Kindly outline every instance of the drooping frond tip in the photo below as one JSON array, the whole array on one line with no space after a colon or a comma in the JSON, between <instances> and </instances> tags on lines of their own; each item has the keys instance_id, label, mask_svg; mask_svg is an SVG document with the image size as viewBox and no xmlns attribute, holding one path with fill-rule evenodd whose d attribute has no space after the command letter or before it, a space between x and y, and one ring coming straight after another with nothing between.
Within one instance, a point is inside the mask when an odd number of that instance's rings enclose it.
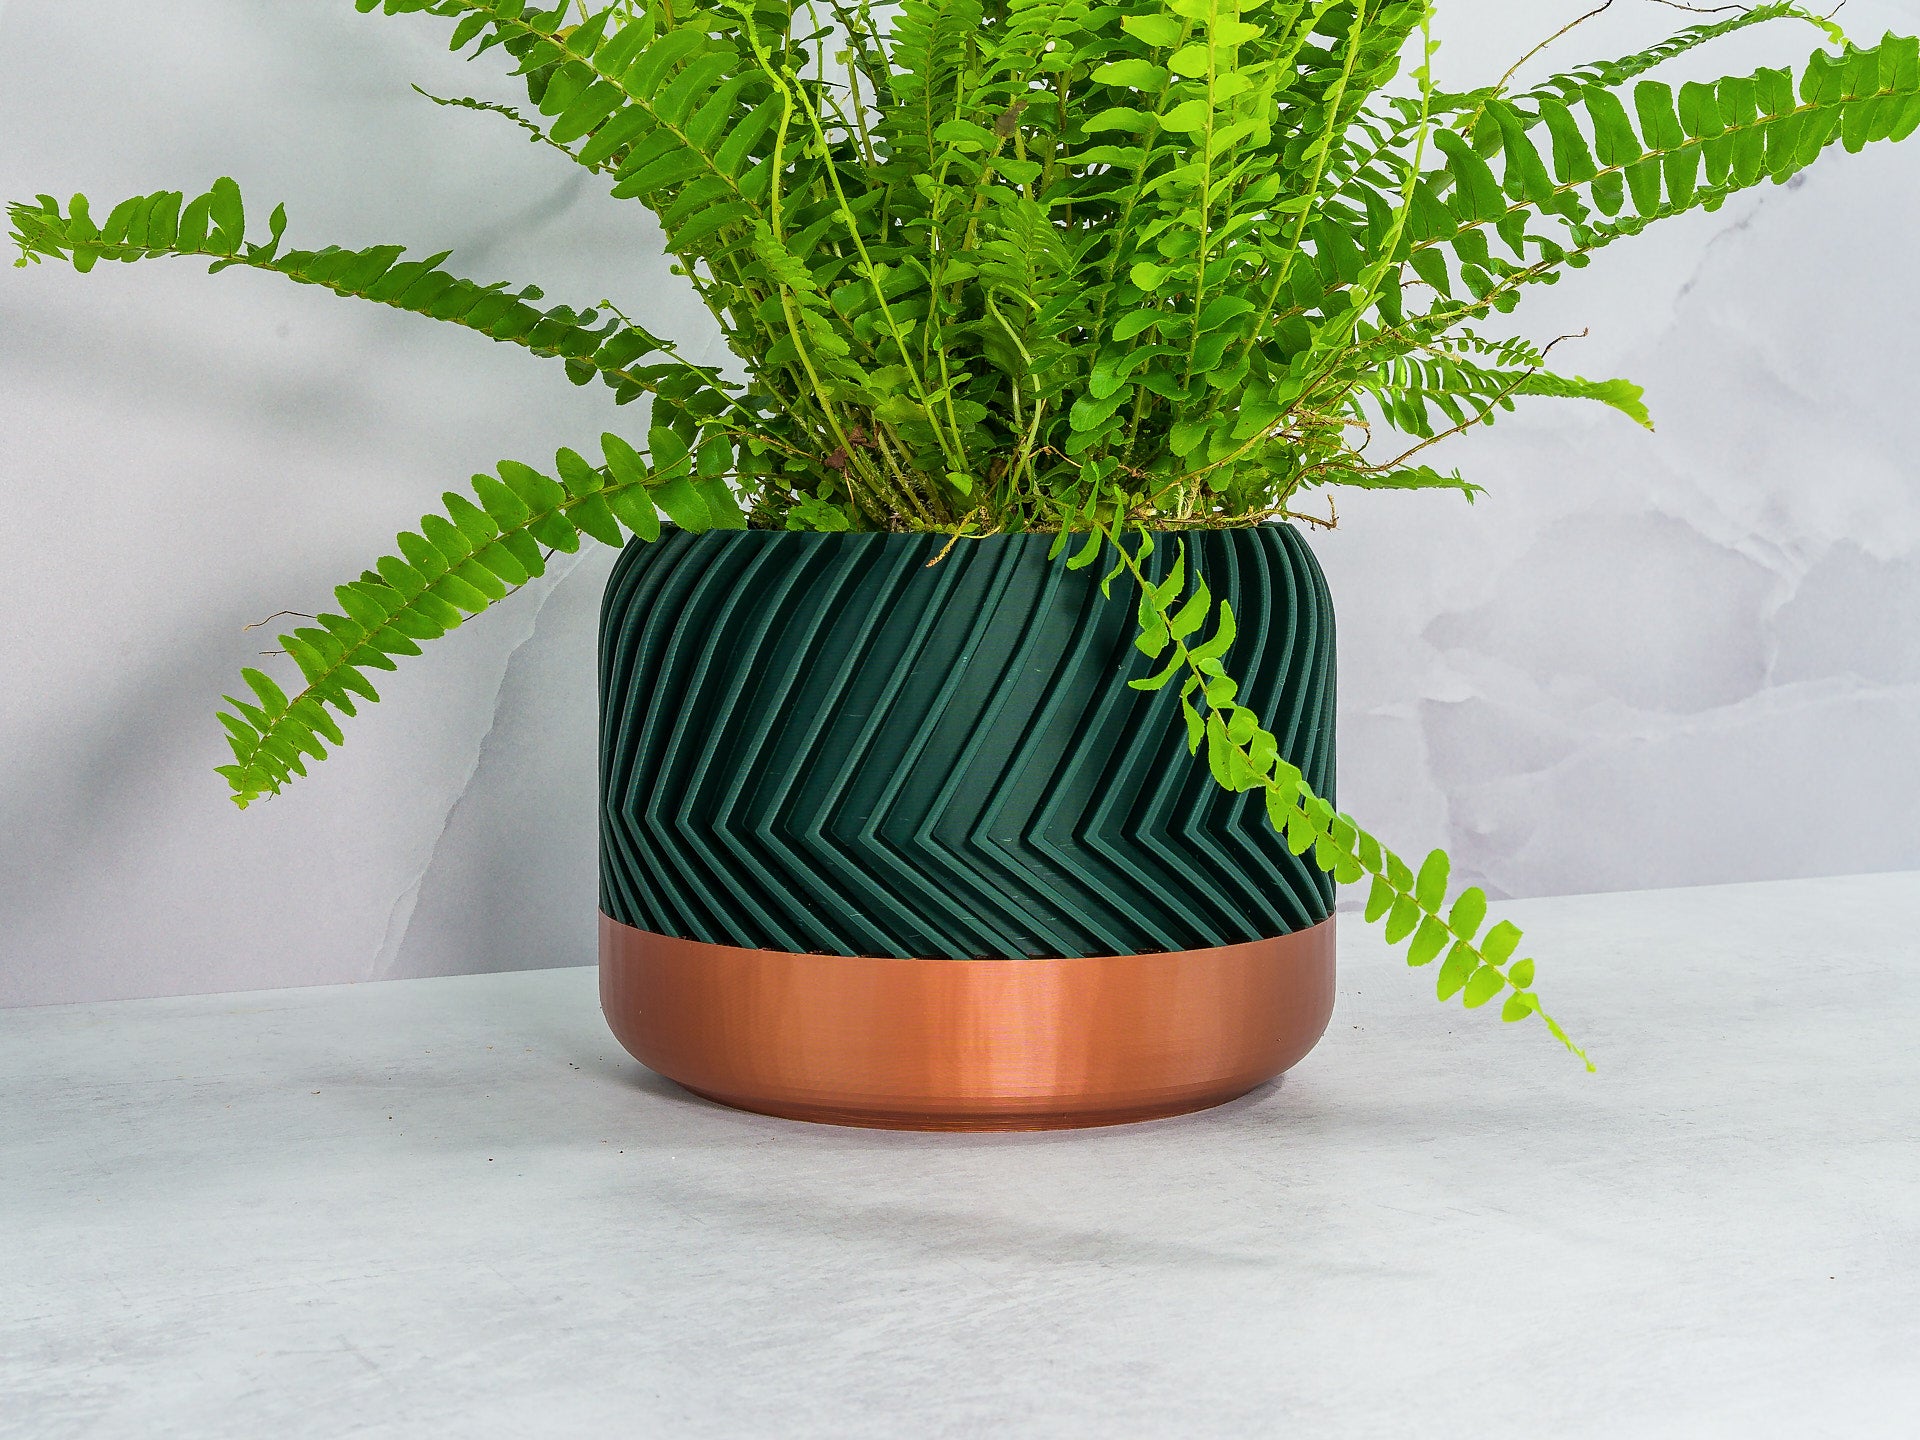
<instances>
[{"instance_id":1,"label":"drooping frond tip","mask_svg":"<svg viewBox=\"0 0 1920 1440\"><path fill-rule=\"evenodd\" d=\"M659 536L661 514L683 529L742 528L746 521L724 479L733 457L725 436L710 435L696 453L671 429L655 427L645 460L617 434L602 436L603 460L595 465L568 448L555 455L555 478L516 461L501 462L497 475L476 475L469 494L446 493L442 508L397 537L396 553L382 557L367 574L334 590L339 610L279 638L305 681L291 696L260 670L243 671L252 697L226 696L230 709L220 715L235 759L221 768L240 807L279 789L345 739L335 716L353 717L358 703L378 700L368 671L393 669L395 657L419 654L420 643L437 638L544 572L548 554L578 550L582 536L616 546L633 536L649 541Z\"/></svg>"}]
</instances>

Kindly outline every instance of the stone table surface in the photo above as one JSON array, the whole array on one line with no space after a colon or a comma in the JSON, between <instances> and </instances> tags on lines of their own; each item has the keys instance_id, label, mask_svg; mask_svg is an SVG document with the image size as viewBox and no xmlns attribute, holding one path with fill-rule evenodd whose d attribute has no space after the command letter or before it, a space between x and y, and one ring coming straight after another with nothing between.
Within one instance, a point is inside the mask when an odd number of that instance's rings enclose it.
<instances>
[{"instance_id":1,"label":"stone table surface","mask_svg":"<svg viewBox=\"0 0 1920 1440\"><path fill-rule=\"evenodd\" d=\"M1741 1437L1912 1437L1920 1422L1920 873L1528 901L1497 908L1527 927L1541 992L1600 1064L1589 1076L1540 1029L1433 1003L1430 971L1410 974L1355 917L1343 917L1341 997L1327 1039L1283 1082L1207 1114L1107 1130L1043 1134L913 1135L806 1125L735 1112L688 1096L629 1061L603 1029L590 968L0 1012L0 1435L11 1437L974 1437Z\"/></svg>"}]
</instances>

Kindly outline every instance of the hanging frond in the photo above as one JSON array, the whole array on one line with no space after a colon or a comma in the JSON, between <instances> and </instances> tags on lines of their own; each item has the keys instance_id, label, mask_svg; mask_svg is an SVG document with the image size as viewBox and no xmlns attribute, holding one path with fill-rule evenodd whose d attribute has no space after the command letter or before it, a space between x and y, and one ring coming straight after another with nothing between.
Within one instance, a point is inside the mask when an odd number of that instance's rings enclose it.
<instances>
[{"instance_id":1,"label":"hanging frond","mask_svg":"<svg viewBox=\"0 0 1920 1440\"><path fill-rule=\"evenodd\" d=\"M1458 996L1470 1010L1506 994L1500 1017L1511 1023L1538 1015L1552 1035L1585 1063L1586 1056L1545 1009L1533 989L1536 964L1531 958L1513 959L1523 932L1507 920L1486 928L1487 896L1478 886L1462 890L1449 901L1450 858L1438 849L1429 854L1416 873L1402 858L1305 785L1300 770L1282 755L1278 739L1254 711L1241 704L1224 660L1237 635L1237 621L1226 601L1216 607L1203 576L1187 574L1184 550L1158 583L1148 578L1139 564L1152 545L1145 537L1134 553L1109 534L1122 566L1133 574L1139 589L1137 647L1161 668L1129 683L1138 690L1159 691L1176 681L1191 753L1204 751L1215 781L1228 791L1262 791L1270 821L1296 856L1310 853L1315 864L1342 885L1370 881L1366 919L1384 922L1389 945L1407 944L1407 963L1417 968L1441 960L1435 987L1442 1002Z\"/></svg>"}]
</instances>

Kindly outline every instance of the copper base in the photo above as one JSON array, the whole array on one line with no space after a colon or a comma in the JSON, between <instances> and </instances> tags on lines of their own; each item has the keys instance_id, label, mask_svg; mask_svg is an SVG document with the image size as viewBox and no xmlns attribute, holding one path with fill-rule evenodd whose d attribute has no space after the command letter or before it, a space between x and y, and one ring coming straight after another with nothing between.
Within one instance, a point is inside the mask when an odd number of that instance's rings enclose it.
<instances>
[{"instance_id":1,"label":"copper base","mask_svg":"<svg viewBox=\"0 0 1920 1440\"><path fill-rule=\"evenodd\" d=\"M974 961L860 958L752 950L666 937L600 916L600 986L604 1012L617 1039L643 1064L698 1094L744 1110L815 1122L914 1130L1026 1130L1108 1125L1185 1113L1224 1103L1276 1077L1305 1056L1324 1032L1334 1003L1334 920L1284 937L1196 951L1072 959Z\"/></svg>"}]
</instances>

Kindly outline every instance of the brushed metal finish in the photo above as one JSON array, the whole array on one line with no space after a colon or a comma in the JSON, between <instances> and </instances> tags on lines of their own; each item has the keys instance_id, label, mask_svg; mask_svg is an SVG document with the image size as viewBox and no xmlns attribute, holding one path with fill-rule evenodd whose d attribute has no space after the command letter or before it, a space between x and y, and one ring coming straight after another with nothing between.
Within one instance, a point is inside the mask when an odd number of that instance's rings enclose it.
<instances>
[{"instance_id":1,"label":"brushed metal finish","mask_svg":"<svg viewBox=\"0 0 1920 1440\"><path fill-rule=\"evenodd\" d=\"M1291 935L1199 950L1080 958L977 960L868 958L756 950L663 936L614 921L600 916L600 986L603 1009L614 1034L639 1061L690 1090L735 1107L794 1119L871 1127L934 1130L1050 1129L1122 1123L1203 1109L1237 1097L1284 1072L1311 1051L1332 1015L1335 957L1333 917Z\"/></svg>"}]
</instances>

